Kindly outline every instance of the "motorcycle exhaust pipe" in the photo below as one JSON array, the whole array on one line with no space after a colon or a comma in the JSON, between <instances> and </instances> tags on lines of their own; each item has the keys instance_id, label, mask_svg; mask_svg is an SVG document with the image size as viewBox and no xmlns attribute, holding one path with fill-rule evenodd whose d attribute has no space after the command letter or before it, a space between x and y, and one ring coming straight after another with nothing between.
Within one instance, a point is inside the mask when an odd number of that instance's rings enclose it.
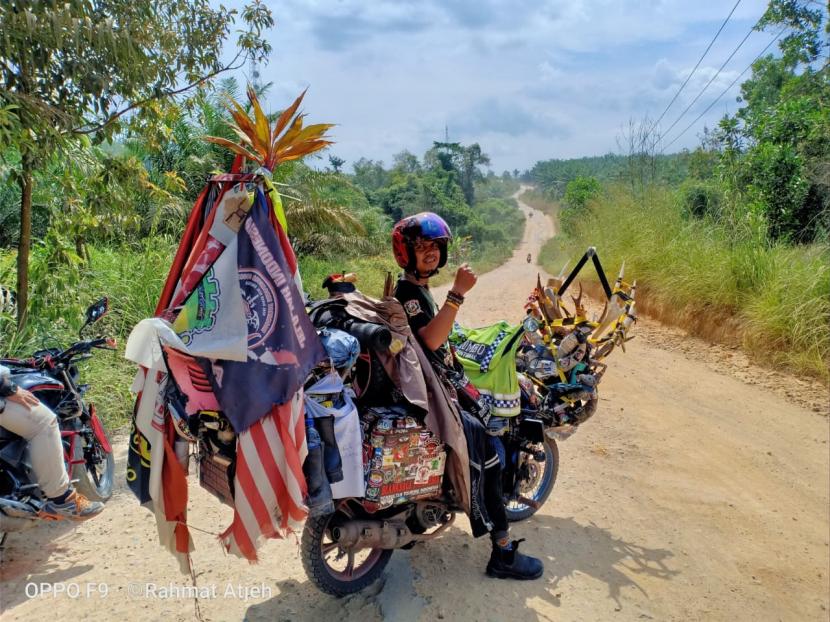
<instances>
[{"instance_id":1,"label":"motorcycle exhaust pipe","mask_svg":"<svg viewBox=\"0 0 830 622\"><path fill-rule=\"evenodd\" d=\"M404 522L394 521L364 520L352 520L331 529L332 539L343 548L357 550L365 548L393 549L402 547L414 541L425 541L433 539L439 535L454 522L454 513L449 520L441 525L432 533L422 534L413 534Z\"/></svg>"},{"instance_id":2,"label":"motorcycle exhaust pipe","mask_svg":"<svg viewBox=\"0 0 830 622\"><path fill-rule=\"evenodd\" d=\"M403 523L372 520L356 520L331 528L332 539L344 548L360 549L365 548L372 548L391 549L398 548L413 540L413 535L407 526Z\"/></svg>"}]
</instances>

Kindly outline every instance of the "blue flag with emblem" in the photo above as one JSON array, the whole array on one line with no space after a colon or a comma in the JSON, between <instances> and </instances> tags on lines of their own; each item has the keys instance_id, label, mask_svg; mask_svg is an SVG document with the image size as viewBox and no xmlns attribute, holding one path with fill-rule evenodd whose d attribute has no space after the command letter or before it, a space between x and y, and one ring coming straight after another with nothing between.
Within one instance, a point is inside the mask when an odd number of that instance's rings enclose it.
<instances>
[{"instance_id":1,"label":"blue flag with emblem","mask_svg":"<svg viewBox=\"0 0 830 622\"><path fill-rule=\"evenodd\" d=\"M302 386L311 369L327 355L305 311L303 297L294 280L279 239L269 218L267 203L261 190L257 187L253 207L238 233L237 264L239 282L247 324L247 361L201 359L213 387L216 398L237 433L242 432L270 412L273 406L287 402Z\"/></svg>"}]
</instances>

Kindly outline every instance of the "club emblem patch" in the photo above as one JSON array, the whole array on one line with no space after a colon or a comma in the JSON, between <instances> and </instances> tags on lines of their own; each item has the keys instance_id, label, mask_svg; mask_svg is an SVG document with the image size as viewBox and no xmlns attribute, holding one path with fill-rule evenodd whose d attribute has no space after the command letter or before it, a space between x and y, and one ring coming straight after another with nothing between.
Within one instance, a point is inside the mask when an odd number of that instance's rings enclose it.
<instances>
[{"instance_id":1,"label":"club emblem patch","mask_svg":"<svg viewBox=\"0 0 830 622\"><path fill-rule=\"evenodd\" d=\"M263 344L273 332L276 326L278 312L277 303L277 294L273 285L261 272L252 268L239 269L239 277L242 294L246 309L246 316L248 327L248 348L252 350Z\"/></svg>"},{"instance_id":2,"label":"club emblem patch","mask_svg":"<svg viewBox=\"0 0 830 622\"><path fill-rule=\"evenodd\" d=\"M410 316L414 316L420 314L422 311L419 301L415 299L412 299L405 302L404 306L406 313Z\"/></svg>"}]
</instances>

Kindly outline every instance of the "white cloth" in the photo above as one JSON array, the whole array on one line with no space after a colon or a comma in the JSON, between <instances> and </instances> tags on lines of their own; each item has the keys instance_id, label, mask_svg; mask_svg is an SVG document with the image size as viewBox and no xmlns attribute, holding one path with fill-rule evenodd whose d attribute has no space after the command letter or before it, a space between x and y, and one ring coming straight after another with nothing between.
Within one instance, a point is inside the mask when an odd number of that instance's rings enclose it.
<instances>
[{"instance_id":1,"label":"white cloth","mask_svg":"<svg viewBox=\"0 0 830 622\"><path fill-rule=\"evenodd\" d=\"M363 497L365 493L365 482L363 468L363 455L361 427L357 409L353 401L351 392L345 389L342 380L338 374L332 373L321 379L306 391L306 409L312 417L334 416L334 427L335 437L342 460L343 481L331 484L332 496L336 499L351 497ZM314 395L330 395L342 393L342 400L338 400L339 407L326 407L315 400Z\"/></svg>"}]
</instances>

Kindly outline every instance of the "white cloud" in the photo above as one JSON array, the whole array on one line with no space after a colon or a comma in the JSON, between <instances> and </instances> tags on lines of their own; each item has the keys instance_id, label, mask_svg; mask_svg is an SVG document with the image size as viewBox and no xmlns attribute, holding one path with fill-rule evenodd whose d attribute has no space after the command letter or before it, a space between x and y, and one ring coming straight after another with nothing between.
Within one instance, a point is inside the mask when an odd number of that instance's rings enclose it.
<instances>
[{"instance_id":1,"label":"white cloud","mask_svg":"<svg viewBox=\"0 0 830 622\"><path fill-rule=\"evenodd\" d=\"M362 0L288 0L271 4L277 21L272 40L274 51L270 65L261 68L262 79L276 83L268 98L272 108L282 107L307 85L311 86L304 105L310 120L338 123L333 152L351 162L362 156L390 161L393 154L405 148L420 154L449 127L451 138L478 143L490 154L494 170L529 168L538 159L605 153L616 148L615 137L628 118L655 117L664 109L697 60L731 7L715 0L690 3L684 0L515 0L511 3L497 0L390 0L367 3ZM745 0L664 120L669 122L689 103L764 10L766 0ZM708 105L769 40L767 35L755 34L689 113L696 114ZM719 117L732 97L728 102L719 102L700 124ZM695 144L693 131L675 146Z\"/></svg>"}]
</instances>

